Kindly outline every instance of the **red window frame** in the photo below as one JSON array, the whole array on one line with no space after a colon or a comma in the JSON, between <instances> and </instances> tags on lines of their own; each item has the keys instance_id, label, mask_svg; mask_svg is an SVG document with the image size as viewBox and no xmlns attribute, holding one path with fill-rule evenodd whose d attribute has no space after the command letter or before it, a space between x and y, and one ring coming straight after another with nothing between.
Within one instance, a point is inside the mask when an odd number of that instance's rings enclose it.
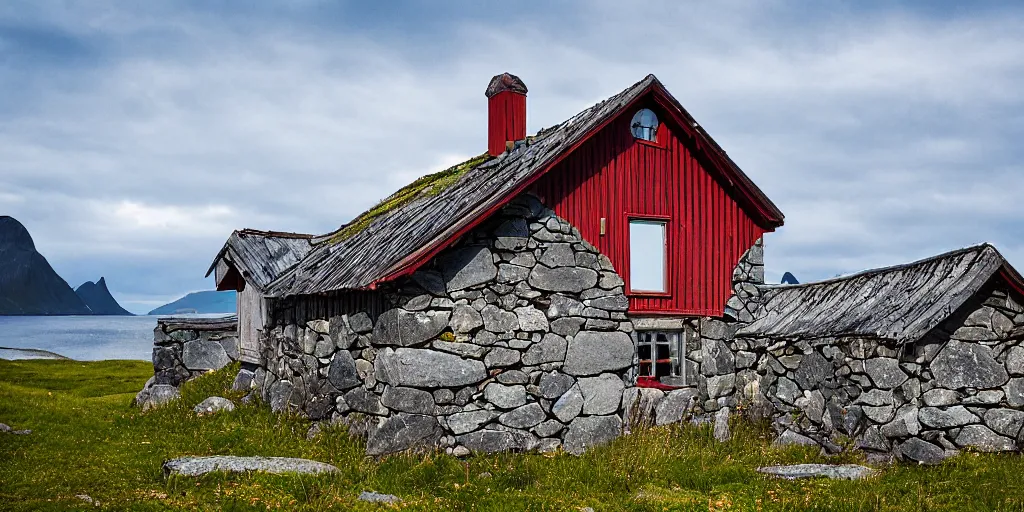
<instances>
[{"instance_id":1,"label":"red window frame","mask_svg":"<svg viewBox=\"0 0 1024 512\"><path fill-rule=\"evenodd\" d=\"M671 243L670 228L671 216L652 214L626 213L625 218L626 231L625 238L625 264L626 274L624 278L626 294L629 297L659 297L664 298L672 296L670 285L672 281L669 260ZM631 282L631 244L630 225L631 221L644 221L660 223L664 225L664 247L663 262L664 266L663 273L663 291L641 290L633 290Z\"/></svg>"},{"instance_id":2,"label":"red window frame","mask_svg":"<svg viewBox=\"0 0 1024 512\"><path fill-rule=\"evenodd\" d=\"M686 361L688 334L686 329L677 330L671 329L669 330L640 330L638 334L643 332L655 335L662 333L672 333L675 337L674 342L678 344L677 353L679 369L679 375L666 375L658 376L656 371L651 371L656 375L642 375L640 372L645 362L653 367L659 362L667 362L671 363L671 359L667 360L656 359L656 343L650 343L650 360L639 360L636 367L637 375L635 386L640 387L653 388L667 391L681 388L690 387L684 383L687 379ZM684 384L678 385L671 385L660 381L664 377L677 377L682 379ZM638 335L638 342L642 339Z\"/></svg>"},{"instance_id":3,"label":"red window frame","mask_svg":"<svg viewBox=\"0 0 1024 512\"><path fill-rule=\"evenodd\" d=\"M667 141L668 136L664 134L666 133L665 123L659 119L659 124L656 130L654 141L649 141L645 139L634 137L634 141L639 144L657 149L667 149ZM655 112L656 116L657 112Z\"/></svg>"}]
</instances>

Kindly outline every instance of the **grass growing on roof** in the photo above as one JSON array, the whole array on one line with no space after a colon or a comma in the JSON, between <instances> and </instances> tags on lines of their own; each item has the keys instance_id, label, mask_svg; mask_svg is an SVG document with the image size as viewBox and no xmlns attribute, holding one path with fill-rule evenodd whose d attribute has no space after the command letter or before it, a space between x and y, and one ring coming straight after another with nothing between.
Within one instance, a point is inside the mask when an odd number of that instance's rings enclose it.
<instances>
[{"instance_id":1,"label":"grass growing on roof","mask_svg":"<svg viewBox=\"0 0 1024 512\"><path fill-rule=\"evenodd\" d=\"M1024 510L1024 460L1020 455L964 453L936 467L901 465L880 468L879 475L858 482L823 480L786 481L761 476L753 468L768 464L856 461L854 454L827 460L811 447L773 448L770 433L763 424L733 422L734 438L726 443L714 442L709 427L662 427L627 436L583 456L524 454L479 455L462 460L441 454L397 455L378 461L364 457L364 443L349 438L341 427L330 427L314 440L305 439L310 422L296 416L274 415L264 405L238 403L239 393L229 391L235 367L208 374L183 386L181 400L144 414L128 405L153 370L149 362L0 361L0 422L34 431L29 436L0 435L0 510L392 510L577 510L590 506L596 511L731 510ZM312 476L249 474L164 479L160 467L164 459L187 455L225 454L304 457L332 464L341 469L337 475ZM236 411L197 418L190 409L211 394L236 400ZM398 495L404 504L394 507L358 502L358 493L369 490ZM75 495L87 495L100 505L90 505Z\"/></svg>"},{"instance_id":2,"label":"grass growing on roof","mask_svg":"<svg viewBox=\"0 0 1024 512\"><path fill-rule=\"evenodd\" d=\"M360 232L379 216L407 204L422 193L429 196L435 196L454 183L467 172L488 161L492 158L488 153L484 153L442 171L421 177L396 192L343 226L327 241L332 244L341 242Z\"/></svg>"}]
</instances>

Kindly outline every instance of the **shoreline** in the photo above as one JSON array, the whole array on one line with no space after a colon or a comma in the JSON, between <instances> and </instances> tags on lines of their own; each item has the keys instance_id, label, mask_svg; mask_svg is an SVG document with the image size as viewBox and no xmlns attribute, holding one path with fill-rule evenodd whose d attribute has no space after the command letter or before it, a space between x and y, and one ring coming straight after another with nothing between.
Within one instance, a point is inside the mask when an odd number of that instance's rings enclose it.
<instances>
[{"instance_id":1,"label":"shoreline","mask_svg":"<svg viewBox=\"0 0 1024 512\"><path fill-rule=\"evenodd\" d=\"M54 352L40 349L24 348L20 348L0 346L0 359L9 359L5 357L4 358L5 352L13 352L15 356L20 355L24 357L16 357L14 359L42 359L65 360L71 361L73 359Z\"/></svg>"}]
</instances>

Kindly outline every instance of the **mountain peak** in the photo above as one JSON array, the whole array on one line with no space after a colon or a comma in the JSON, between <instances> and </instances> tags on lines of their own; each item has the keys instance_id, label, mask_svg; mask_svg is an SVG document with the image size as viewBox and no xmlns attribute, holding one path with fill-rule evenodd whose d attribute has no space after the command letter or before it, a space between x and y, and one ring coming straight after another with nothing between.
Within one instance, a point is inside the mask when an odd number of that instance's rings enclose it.
<instances>
[{"instance_id":1,"label":"mountain peak","mask_svg":"<svg viewBox=\"0 0 1024 512\"><path fill-rule=\"evenodd\" d=\"M90 309L62 278L53 269L44 257L36 250L31 236L23 224L9 216L0 216L0 315L90 315Z\"/></svg>"},{"instance_id":2,"label":"mountain peak","mask_svg":"<svg viewBox=\"0 0 1024 512\"><path fill-rule=\"evenodd\" d=\"M78 287L75 292L86 304L95 315L131 315L131 313L123 309L111 295L106 285L104 277L100 277L96 282L88 281Z\"/></svg>"},{"instance_id":3,"label":"mountain peak","mask_svg":"<svg viewBox=\"0 0 1024 512\"><path fill-rule=\"evenodd\" d=\"M27 229L17 220L9 216L0 216L0 252L11 249L17 249L25 251L34 251L35 248L33 240Z\"/></svg>"},{"instance_id":4,"label":"mountain peak","mask_svg":"<svg viewBox=\"0 0 1024 512\"><path fill-rule=\"evenodd\" d=\"M87 281L83 283L75 289L76 292L80 292L84 289L98 288L109 291L105 282L105 278L101 276L99 279L94 282L92 281Z\"/></svg>"}]
</instances>

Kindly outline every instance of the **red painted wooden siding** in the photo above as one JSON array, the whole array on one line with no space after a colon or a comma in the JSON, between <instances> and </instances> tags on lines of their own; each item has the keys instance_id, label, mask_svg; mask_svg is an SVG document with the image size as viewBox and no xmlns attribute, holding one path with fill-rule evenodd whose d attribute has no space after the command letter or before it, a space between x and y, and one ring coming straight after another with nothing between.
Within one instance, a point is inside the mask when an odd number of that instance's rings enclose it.
<instances>
[{"instance_id":1,"label":"red painted wooden siding","mask_svg":"<svg viewBox=\"0 0 1024 512\"><path fill-rule=\"evenodd\" d=\"M531 190L559 215L574 224L585 238L611 259L616 269L626 281L631 313L721 316L732 289L732 272L740 257L766 230L754 222L727 191L728 183L707 172L708 165L689 139L676 137L683 131L664 122L668 117L654 103L643 105L655 111L662 123L657 134L657 146L637 142L630 133L629 124L636 109L625 112L581 146L535 184ZM668 254L666 264L668 294L658 296L629 293L628 214L667 217ZM606 217L606 235L600 235L600 220Z\"/></svg>"},{"instance_id":2,"label":"red painted wooden siding","mask_svg":"<svg viewBox=\"0 0 1024 512\"><path fill-rule=\"evenodd\" d=\"M506 148L506 141L515 141L525 139L526 135L526 96L512 91L504 91L495 95L488 100L488 151L493 157L502 154Z\"/></svg>"}]
</instances>

